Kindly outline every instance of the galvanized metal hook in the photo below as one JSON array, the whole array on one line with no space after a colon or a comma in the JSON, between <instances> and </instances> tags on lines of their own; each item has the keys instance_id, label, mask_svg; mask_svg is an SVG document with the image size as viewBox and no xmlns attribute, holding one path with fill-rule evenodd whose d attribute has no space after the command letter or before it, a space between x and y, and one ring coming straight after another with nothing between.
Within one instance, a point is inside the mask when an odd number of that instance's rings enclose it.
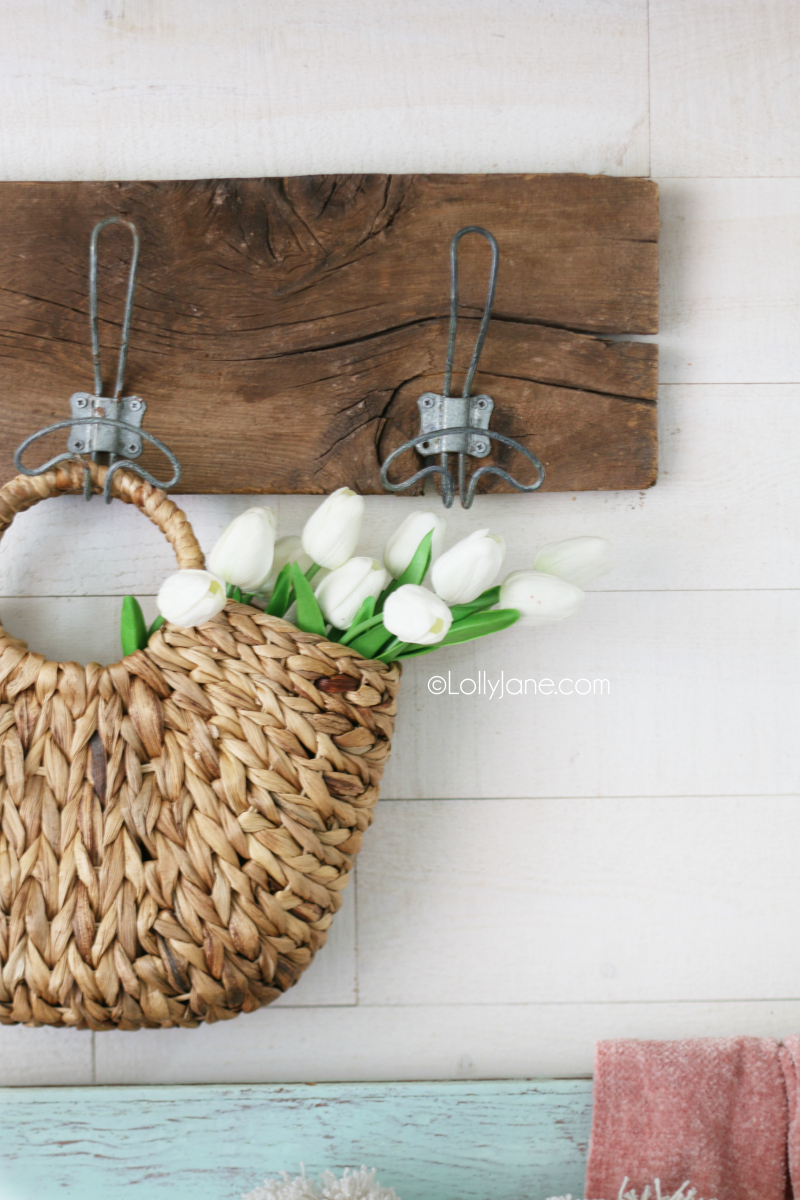
<instances>
[{"instance_id":1,"label":"galvanized metal hook","mask_svg":"<svg viewBox=\"0 0 800 1200\"><path fill-rule=\"evenodd\" d=\"M469 398L475 374L487 333L495 297L499 260L499 249L495 237L488 231L478 226L466 226L459 230L451 240L450 255L451 268L450 319L447 355L444 378L443 394L446 398L450 397L453 364L458 324L458 250L461 239L468 233L476 233L486 238L490 245L492 253L489 283L485 308L462 393L464 399Z\"/></svg>"},{"instance_id":2,"label":"galvanized metal hook","mask_svg":"<svg viewBox=\"0 0 800 1200\"><path fill-rule=\"evenodd\" d=\"M165 455L173 469L172 478L167 481L160 481L140 465L119 457L108 467L103 492L106 504L111 502L111 484L113 476L120 469L131 469L154 486L165 489L175 486L181 478L181 468L178 459L166 445L145 430L122 421L86 416L55 423L42 429L25 439L15 451L14 464L21 473L31 476L43 474L64 461L75 460L76 455L69 451L57 455L35 469L27 468L21 461L23 453L34 443L51 432L83 425L98 425L112 427L144 439ZM79 459L85 466L84 495L91 499L91 477L84 459Z\"/></svg>"},{"instance_id":3,"label":"galvanized metal hook","mask_svg":"<svg viewBox=\"0 0 800 1200\"><path fill-rule=\"evenodd\" d=\"M403 491L427 477L440 475L442 500L446 509L451 507L457 490L464 508L471 507L480 478L489 474L498 475L519 491L530 492L542 487L546 471L539 459L517 441L488 429L494 400L488 395L471 396L471 390L490 322L495 295L499 263L499 247L493 235L481 226L470 225L462 228L452 237L450 249L451 280L449 333L442 394L427 392L418 398L421 432L391 453L381 467L380 475L383 486L392 493ZM458 321L458 250L461 239L468 233L477 233L489 242L492 252L487 298L461 397L451 396L452 376ZM466 481L466 456L484 458L491 452L491 441L497 441L522 453L537 470L537 480L534 484L524 485L499 466L486 465L473 472L468 485ZM388 468L401 454L413 448L424 457L439 454L439 464L424 467L399 484L388 479ZM458 481L454 480L449 464L449 453L458 453Z\"/></svg>"},{"instance_id":4,"label":"galvanized metal hook","mask_svg":"<svg viewBox=\"0 0 800 1200\"><path fill-rule=\"evenodd\" d=\"M140 246L138 231L132 222L115 215L102 220L96 224L91 234L89 279L90 287L90 319L95 395L102 396L103 387L99 335L98 302L98 243L101 232L110 225L119 224L129 229L132 236L132 251L122 328L116 380L113 397L118 400L122 393L126 366Z\"/></svg>"},{"instance_id":5,"label":"galvanized metal hook","mask_svg":"<svg viewBox=\"0 0 800 1200\"><path fill-rule=\"evenodd\" d=\"M89 263L89 305L94 381L94 393L76 392L70 397L71 419L51 424L25 439L15 452L14 460L19 472L29 476L41 475L65 460L75 459L84 464L84 496L88 501L92 495L91 478L83 455L90 454L94 462L99 462L101 455L108 455L108 470L103 491L106 503L111 501L111 485L115 472L124 468L132 470L153 485L163 489L175 486L181 479L180 463L172 451L158 439L143 430L142 421L147 405L140 396L122 396L124 384L140 246L139 234L132 221L112 215L97 223L91 233ZM111 224L120 224L129 229L132 237L132 248L115 384L112 396L104 396L99 333L98 300L98 245L101 232ZM55 456L39 467L31 468L22 464L22 456L27 448L44 436L62 429L70 429L67 452ZM167 481L159 480L132 460L142 455L143 439L161 451L170 463L173 476Z\"/></svg>"}]
</instances>

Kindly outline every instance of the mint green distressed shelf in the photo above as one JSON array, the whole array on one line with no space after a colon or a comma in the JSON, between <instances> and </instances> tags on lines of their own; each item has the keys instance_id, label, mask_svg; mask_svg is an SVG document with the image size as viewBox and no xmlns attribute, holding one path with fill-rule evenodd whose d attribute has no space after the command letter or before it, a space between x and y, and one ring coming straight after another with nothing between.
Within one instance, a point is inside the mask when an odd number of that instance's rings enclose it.
<instances>
[{"instance_id":1,"label":"mint green distressed shelf","mask_svg":"<svg viewBox=\"0 0 800 1200\"><path fill-rule=\"evenodd\" d=\"M376 1166L381 1183L395 1188L401 1200L542 1200L551 1195L581 1195L591 1116L591 1081L511 1081L225 1086L44 1088L0 1090L0 1199L11 1200L234 1200L280 1170L297 1171L302 1161L311 1175L327 1167Z\"/></svg>"}]
</instances>

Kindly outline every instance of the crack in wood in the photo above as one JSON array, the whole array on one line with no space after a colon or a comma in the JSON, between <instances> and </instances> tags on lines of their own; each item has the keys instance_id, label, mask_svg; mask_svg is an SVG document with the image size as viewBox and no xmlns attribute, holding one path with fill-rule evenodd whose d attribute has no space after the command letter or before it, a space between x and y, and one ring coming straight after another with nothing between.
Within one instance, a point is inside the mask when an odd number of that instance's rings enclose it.
<instances>
[{"instance_id":1,"label":"crack in wood","mask_svg":"<svg viewBox=\"0 0 800 1200\"><path fill-rule=\"evenodd\" d=\"M0 451L6 476L12 474L13 447L66 408L69 393L84 386L92 370L85 302L89 230L110 211L137 221L143 245L126 391L145 396L148 430L172 446L184 464L183 491L320 492L348 483L365 492L380 492L379 459L418 431L417 394L441 388L447 337L450 235L461 225L476 223L492 228L501 245L501 262L496 309L475 386L495 399L492 428L523 441L549 464L546 489L645 488L655 482L657 348L648 343L603 340L595 334L653 333L657 324L657 189L647 180L581 176L428 176L358 175L144 183L0 184L4 220L0 228L0 381L5 401L0 416ZM466 242L460 262L461 322L455 374L462 379L485 293L486 249ZM127 246L112 229L101 261L101 337L104 353L115 356L127 267ZM494 446L490 460L507 466L507 448ZM480 490L508 490L504 482L489 476Z\"/></svg>"}]
</instances>

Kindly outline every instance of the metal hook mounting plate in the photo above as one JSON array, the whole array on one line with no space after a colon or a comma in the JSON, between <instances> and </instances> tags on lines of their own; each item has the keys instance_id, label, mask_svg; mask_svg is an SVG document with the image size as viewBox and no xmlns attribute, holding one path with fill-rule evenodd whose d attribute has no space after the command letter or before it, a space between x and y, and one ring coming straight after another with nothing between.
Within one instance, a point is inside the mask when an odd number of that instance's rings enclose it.
<instances>
[{"instance_id":1,"label":"metal hook mounting plate","mask_svg":"<svg viewBox=\"0 0 800 1200\"><path fill-rule=\"evenodd\" d=\"M98 222L93 229L90 241L90 319L95 382L95 393L77 392L70 397L71 420L56 422L27 437L17 448L13 457L17 469L26 476L42 475L63 461L75 456L85 464L84 496L89 501L93 494L88 468L82 456L90 454L96 463L102 453L108 455L108 469L103 490L106 503L110 503L112 479L117 471L129 468L155 487L168 488L176 485L181 477L180 463L169 448L142 428L143 418L147 405L140 396L120 396L123 389L139 253L139 237L135 224L116 215ZM104 396L100 355L97 282L99 234L110 224L122 224L130 230L133 241L114 397ZM21 460L24 452L42 437L62 429L69 429L67 452L53 457L39 467L26 467ZM144 441L162 451L172 467L173 475L169 481L161 481L133 461L141 456Z\"/></svg>"},{"instance_id":2,"label":"metal hook mounting plate","mask_svg":"<svg viewBox=\"0 0 800 1200\"><path fill-rule=\"evenodd\" d=\"M478 458L486 457L490 452L491 444L489 439L480 437L478 430L488 430L490 418L494 405L492 398L485 394L468 397L456 397L427 392L421 395L418 400L421 421L420 430L422 434L451 427L471 427L477 432L447 434L420 443L418 447L420 453L425 456L443 453L466 453Z\"/></svg>"},{"instance_id":3,"label":"metal hook mounting plate","mask_svg":"<svg viewBox=\"0 0 800 1200\"><path fill-rule=\"evenodd\" d=\"M143 447L142 438L132 431L108 424L102 420L95 425L86 423L85 418L93 416L131 426L140 429L147 405L139 396L129 396L116 399L95 395L85 392L76 392L69 398L72 418L83 418L82 424L71 427L67 448L73 453L90 453L103 452L128 458L139 458Z\"/></svg>"}]
</instances>

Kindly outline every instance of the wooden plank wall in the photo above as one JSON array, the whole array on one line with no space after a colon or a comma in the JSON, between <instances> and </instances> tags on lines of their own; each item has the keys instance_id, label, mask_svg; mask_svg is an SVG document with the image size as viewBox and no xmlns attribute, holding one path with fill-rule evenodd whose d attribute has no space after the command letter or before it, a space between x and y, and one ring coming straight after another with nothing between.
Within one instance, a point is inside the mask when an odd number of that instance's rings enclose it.
<instances>
[{"instance_id":1,"label":"wooden plank wall","mask_svg":"<svg viewBox=\"0 0 800 1200\"><path fill-rule=\"evenodd\" d=\"M231 175L338 170L581 170L654 176L661 196L661 456L659 485L646 493L569 493L485 498L468 518L454 514L449 537L486 524L507 537L509 568L522 567L538 543L585 531L614 541L617 570L594 586L576 620L454 653L447 662L456 680L475 673L610 680L610 695L506 697L502 702L430 695L426 681L443 660L422 659L405 679L396 747L380 809L330 944L298 988L272 1009L205 1030L99 1035L0 1029L0 1081L7 1084L152 1083L587 1075L595 1038L747 1033L780 1036L800 1029L800 966L794 932L800 896L795 848L800 830L796 685L800 670L800 336L800 169L796 72L797 6L789 0L721 7L706 0L649 0L587 4L411 5L385 12L352 0L337 9L309 0L269 16L256 36L252 6L229 4L223 22L211 0L181 8L181 26L109 0L108 14L47 2L15 11L0 49L0 162L16 178ZM73 500L29 512L4 538L0 555L2 620L50 654L91 657L115 654L119 594L153 594L171 561L157 534L134 515ZM185 503L206 546L250 499L192 495ZM364 547L378 547L406 506L390 497L369 500ZM278 500L282 532L297 529L316 501L299 495Z\"/></svg>"}]
</instances>

